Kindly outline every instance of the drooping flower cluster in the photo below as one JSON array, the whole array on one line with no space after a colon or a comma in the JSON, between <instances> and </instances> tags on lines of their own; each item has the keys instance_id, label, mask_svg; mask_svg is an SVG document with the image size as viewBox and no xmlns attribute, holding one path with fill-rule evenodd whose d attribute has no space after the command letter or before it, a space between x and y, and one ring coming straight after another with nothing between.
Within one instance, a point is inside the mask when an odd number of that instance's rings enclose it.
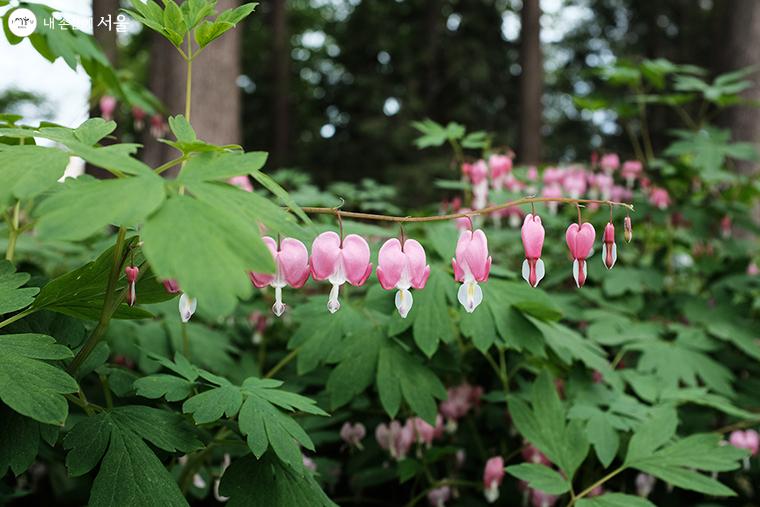
<instances>
[{"instance_id":1,"label":"drooping flower cluster","mask_svg":"<svg viewBox=\"0 0 760 507\"><path fill-rule=\"evenodd\" d=\"M398 421L394 420L387 424L382 423L375 428L375 438L381 448L387 451L394 460L399 461L404 460L414 443L430 447L435 439L440 438L444 431L442 418L438 414L435 427L418 417L409 418L403 425Z\"/></svg>"}]
</instances>

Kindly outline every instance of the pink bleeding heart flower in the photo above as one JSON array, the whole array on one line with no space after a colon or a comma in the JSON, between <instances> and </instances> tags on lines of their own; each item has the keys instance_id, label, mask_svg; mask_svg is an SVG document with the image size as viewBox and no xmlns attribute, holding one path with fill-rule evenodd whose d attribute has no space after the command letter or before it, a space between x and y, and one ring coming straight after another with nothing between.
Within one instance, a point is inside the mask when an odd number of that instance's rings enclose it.
<instances>
[{"instance_id":1,"label":"pink bleeding heart flower","mask_svg":"<svg viewBox=\"0 0 760 507\"><path fill-rule=\"evenodd\" d=\"M751 430L743 431L739 430L731 432L729 439L730 444L739 449L743 449L749 451L751 456L757 455L760 450L760 436L757 431L749 429Z\"/></svg>"},{"instance_id":2,"label":"pink bleeding heart flower","mask_svg":"<svg viewBox=\"0 0 760 507\"><path fill-rule=\"evenodd\" d=\"M332 285L327 307L332 314L341 308L338 298L340 286L347 282L355 286L362 286L371 273L370 250L367 241L358 235L350 234L341 240L340 236L331 230L316 237L312 245L311 270L313 278L319 281L328 280Z\"/></svg>"},{"instance_id":3,"label":"pink bleeding heart flower","mask_svg":"<svg viewBox=\"0 0 760 507\"><path fill-rule=\"evenodd\" d=\"M586 259L591 252L595 239L595 231L593 227L590 223L586 222L579 226L577 223L570 224L566 232L566 241L573 259L573 275L578 288L583 286L587 277L587 267Z\"/></svg>"},{"instance_id":4,"label":"pink bleeding heart flower","mask_svg":"<svg viewBox=\"0 0 760 507\"><path fill-rule=\"evenodd\" d=\"M462 166L462 171L470 180L475 185L476 185L486 180L488 175L488 166L484 160L479 160L473 163L464 163Z\"/></svg>"},{"instance_id":5,"label":"pink bleeding heart flower","mask_svg":"<svg viewBox=\"0 0 760 507\"><path fill-rule=\"evenodd\" d=\"M627 243L629 243L632 239L632 225L631 221L630 216L626 216L624 220L624 237Z\"/></svg>"},{"instance_id":6,"label":"pink bleeding heart flower","mask_svg":"<svg viewBox=\"0 0 760 507\"><path fill-rule=\"evenodd\" d=\"M380 447L390 453L391 457L398 461L403 460L406 456L414 441L414 437L413 428L407 424L402 426L398 421L393 420L388 424L383 423L377 426L375 432L375 437Z\"/></svg>"},{"instance_id":7,"label":"pink bleeding heart flower","mask_svg":"<svg viewBox=\"0 0 760 507\"><path fill-rule=\"evenodd\" d=\"M634 182L643 171L643 165L641 161L637 160L629 160L625 161L622 167L621 172L622 177L626 180L628 187L632 187Z\"/></svg>"},{"instance_id":8,"label":"pink bleeding heart flower","mask_svg":"<svg viewBox=\"0 0 760 507\"><path fill-rule=\"evenodd\" d=\"M236 186L247 192L253 192L253 186L248 176L246 175L239 175L231 178L226 181L230 184Z\"/></svg>"},{"instance_id":9,"label":"pink bleeding heart flower","mask_svg":"<svg viewBox=\"0 0 760 507\"><path fill-rule=\"evenodd\" d=\"M495 502L499 496L499 488L505 475L504 464L504 459L500 456L495 456L488 459L484 468L483 478L484 496L489 503Z\"/></svg>"},{"instance_id":10,"label":"pink bleeding heart flower","mask_svg":"<svg viewBox=\"0 0 760 507\"><path fill-rule=\"evenodd\" d=\"M749 263L746 270L746 274L749 276L757 276L760 272L760 268L754 261Z\"/></svg>"},{"instance_id":11,"label":"pink bleeding heart flower","mask_svg":"<svg viewBox=\"0 0 760 507\"><path fill-rule=\"evenodd\" d=\"M489 164L491 171L492 186L497 191L502 189L504 185L504 180L507 174L511 172L513 167L513 160L507 155L494 154L489 157Z\"/></svg>"},{"instance_id":12,"label":"pink bleeding heart flower","mask_svg":"<svg viewBox=\"0 0 760 507\"><path fill-rule=\"evenodd\" d=\"M139 131L144 128L144 121L146 116L146 112L138 106L133 106L132 111L133 123L135 130Z\"/></svg>"},{"instance_id":13,"label":"pink bleeding heart flower","mask_svg":"<svg viewBox=\"0 0 760 507\"><path fill-rule=\"evenodd\" d=\"M426 263L426 256L424 248L418 241L411 239L406 240L402 243L395 237L385 242L379 251L378 258L377 276L383 289L387 290L398 289L395 299L395 304L401 317L405 319L413 304L413 298L409 288L423 289L430 274L430 267Z\"/></svg>"},{"instance_id":14,"label":"pink bleeding heart flower","mask_svg":"<svg viewBox=\"0 0 760 507\"><path fill-rule=\"evenodd\" d=\"M554 507L560 497L535 489L531 489L530 492L531 499L531 503L532 507Z\"/></svg>"},{"instance_id":15,"label":"pink bleeding heart flower","mask_svg":"<svg viewBox=\"0 0 760 507\"><path fill-rule=\"evenodd\" d=\"M350 446L362 449L362 445L361 442L366 435L366 431L365 427L362 423L358 422L352 425L349 421L346 421L341 428L340 433L341 439Z\"/></svg>"},{"instance_id":16,"label":"pink bleeding heart flower","mask_svg":"<svg viewBox=\"0 0 760 507\"><path fill-rule=\"evenodd\" d=\"M151 135L155 138L159 138L164 136L167 129L167 125L162 116L158 114L154 114L150 119L150 131Z\"/></svg>"},{"instance_id":17,"label":"pink bleeding heart flower","mask_svg":"<svg viewBox=\"0 0 760 507\"><path fill-rule=\"evenodd\" d=\"M427 494L428 503L432 507L445 507L446 503L450 500L452 495L450 486L443 486L437 488L431 489Z\"/></svg>"},{"instance_id":18,"label":"pink bleeding heart flower","mask_svg":"<svg viewBox=\"0 0 760 507\"><path fill-rule=\"evenodd\" d=\"M522 276L532 287L536 287L545 274L544 262L540 259L545 236L545 231L539 215L527 214L524 221L521 232L521 236L526 258L522 265Z\"/></svg>"},{"instance_id":19,"label":"pink bleeding heart flower","mask_svg":"<svg viewBox=\"0 0 760 507\"><path fill-rule=\"evenodd\" d=\"M136 302L136 281L139 274L139 268L135 266L125 266L125 274L128 284L128 290L126 300L129 306L133 306Z\"/></svg>"},{"instance_id":20,"label":"pink bleeding heart flower","mask_svg":"<svg viewBox=\"0 0 760 507\"><path fill-rule=\"evenodd\" d=\"M617 259L617 250L614 236L615 232L614 226L612 222L608 222L604 230L602 250L603 263L607 269L612 269Z\"/></svg>"},{"instance_id":21,"label":"pink bleeding heart flower","mask_svg":"<svg viewBox=\"0 0 760 507\"><path fill-rule=\"evenodd\" d=\"M479 228L475 232L467 230L462 232L459 238L456 249L456 257L452 260L452 264L456 281L462 283L458 292L458 300L470 314L482 302L483 294L478 282L485 282L488 278L492 260L488 253L488 248L486 234Z\"/></svg>"},{"instance_id":22,"label":"pink bleeding heart flower","mask_svg":"<svg viewBox=\"0 0 760 507\"><path fill-rule=\"evenodd\" d=\"M436 420L436 425L433 426L421 418L417 417L408 419L406 424L411 427L416 442L420 444L424 444L429 448L432 444L433 440L440 437L444 433L443 419L441 415L437 413Z\"/></svg>"},{"instance_id":23,"label":"pink bleeding heart flower","mask_svg":"<svg viewBox=\"0 0 760 507\"><path fill-rule=\"evenodd\" d=\"M181 290L177 281L173 279L166 279L168 280L163 280L163 282L162 283L167 293L171 294L175 294L179 292Z\"/></svg>"},{"instance_id":24,"label":"pink bleeding heart flower","mask_svg":"<svg viewBox=\"0 0 760 507\"><path fill-rule=\"evenodd\" d=\"M556 183L551 183L544 186L541 193L542 197L547 198L556 199L562 197L562 188ZM551 215L556 215L558 210L559 202L555 201L550 201L546 203L549 209Z\"/></svg>"},{"instance_id":25,"label":"pink bleeding heart flower","mask_svg":"<svg viewBox=\"0 0 760 507\"><path fill-rule=\"evenodd\" d=\"M619 156L615 153L609 153L602 156L600 162L600 166L603 171L609 173L619 168L620 164Z\"/></svg>"},{"instance_id":26,"label":"pink bleeding heart flower","mask_svg":"<svg viewBox=\"0 0 760 507\"><path fill-rule=\"evenodd\" d=\"M117 105L117 100L114 96L105 95L100 98L99 102L99 106L101 111L101 115L104 119L108 121L112 119Z\"/></svg>"},{"instance_id":27,"label":"pink bleeding heart flower","mask_svg":"<svg viewBox=\"0 0 760 507\"><path fill-rule=\"evenodd\" d=\"M305 245L299 240L292 238L285 238L281 240L279 246L273 238L267 236L262 238L274 259L276 267L275 274L248 273L252 283L258 288L269 286L275 288L275 302L272 308L273 313L279 317L285 312L285 305L282 301L282 289L288 285L294 288L301 288L308 279L310 269L308 252Z\"/></svg>"},{"instance_id":28,"label":"pink bleeding heart flower","mask_svg":"<svg viewBox=\"0 0 760 507\"><path fill-rule=\"evenodd\" d=\"M649 496L654 488L656 482L656 478L648 474L640 473L635 477L635 482L636 490L638 495L645 498Z\"/></svg>"},{"instance_id":29,"label":"pink bleeding heart flower","mask_svg":"<svg viewBox=\"0 0 760 507\"><path fill-rule=\"evenodd\" d=\"M551 461L540 451L532 444L528 443L522 448L521 453L524 460L530 463L535 464L539 464L548 466L552 465Z\"/></svg>"},{"instance_id":30,"label":"pink bleeding heart flower","mask_svg":"<svg viewBox=\"0 0 760 507\"><path fill-rule=\"evenodd\" d=\"M650 203L655 206L661 210L665 210L669 207L671 200L668 192L664 188L658 187L654 187L650 190L649 199Z\"/></svg>"}]
</instances>

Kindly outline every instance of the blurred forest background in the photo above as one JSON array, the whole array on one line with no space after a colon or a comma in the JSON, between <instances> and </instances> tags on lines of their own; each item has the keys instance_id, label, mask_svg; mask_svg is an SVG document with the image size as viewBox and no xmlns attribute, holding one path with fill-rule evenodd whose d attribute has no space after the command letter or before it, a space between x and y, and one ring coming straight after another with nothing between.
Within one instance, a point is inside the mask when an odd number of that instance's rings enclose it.
<instances>
[{"instance_id":1,"label":"blurred forest background","mask_svg":"<svg viewBox=\"0 0 760 507\"><path fill-rule=\"evenodd\" d=\"M248 150L270 151L269 170L292 166L309 174L314 182L355 181L368 177L398 186L402 197L433 198L428 181L449 169L447 151L419 151L410 144L416 133L410 123L427 117L443 123L454 121L493 133L496 145L513 148L520 163L586 161L593 151L618 151L626 158L633 158L628 137L610 110L594 110L592 98L620 93L604 79L604 69L614 63L658 58L703 67L712 75L760 63L760 0L404 0L262 0L255 14L240 28L228 33L196 62L193 86L193 122L202 137L215 143L240 143ZM184 106L185 66L166 41L148 30L119 38L114 30L96 29L94 33L114 65L142 81L166 106L165 115L180 113ZM729 109L718 122L733 129L734 139L754 142L760 139L760 118L751 107L739 106ZM654 149L667 144L673 108L650 108ZM171 148L158 142L146 131L129 133L145 144L143 157L155 165L169 159ZM93 17L115 15L121 6L119 0L93 0ZM744 93L748 100L760 99L760 89L753 87ZM219 0L220 8L234 7L238 0ZM97 105L99 91L93 90L92 104Z\"/></svg>"}]
</instances>

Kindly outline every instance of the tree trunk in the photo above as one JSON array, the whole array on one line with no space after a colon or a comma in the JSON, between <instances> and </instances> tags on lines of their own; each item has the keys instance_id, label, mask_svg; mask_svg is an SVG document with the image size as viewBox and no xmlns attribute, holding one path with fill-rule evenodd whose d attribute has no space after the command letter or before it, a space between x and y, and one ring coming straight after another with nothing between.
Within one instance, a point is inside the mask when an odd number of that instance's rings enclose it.
<instances>
[{"instance_id":1,"label":"tree trunk","mask_svg":"<svg viewBox=\"0 0 760 507\"><path fill-rule=\"evenodd\" d=\"M542 111L543 71L542 54L540 42L540 17L541 13L539 0L523 0L523 6L521 12L521 66L522 70L520 80L520 139L518 155L521 162L527 164L539 164L541 157L541 127Z\"/></svg>"},{"instance_id":2,"label":"tree trunk","mask_svg":"<svg viewBox=\"0 0 760 507\"><path fill-rule=\"evenodd\" d=\"M728 21L724 24L725 32L722 39L725 43L720 67L725 72L760 64L760 2L756 0L730 0L727 6ZM760 152L760 111L755 107L742 105L731 108L724 116L725 123L732 131L734 140L754 143ZM748 77L755 84L742 94L743 98L755 102L760 101L760 78L757 71ZM739 169L744 172L750 172L757 171L757 164L745 162L738 165Z\"/></svg>"},{"instance_id":3,"label":"tree trunk","mask_svg":"<svg viewBox=\"0 0 760 507\"><path fill-rule=\"evenodd\" d=\"M212 42L192 63L191 122L199 138L215 144L241 144L241 106L240 91L236 81L240 73L240 32L242 24ZM151 44L150 89L165 105L170 115L185 114L187 65L172 45L156 33ZM145 142L143 158L149 165L157 166L178 155L174 149L149 138ZM239 6L239 0L219 0L217 7L219 11Z\"/></svg>"},{"instance_id":4,"label":"tree trunk","mask_svg":"<svg viewBox=\"0 0 760 507\"><path fill-rule=\"evenodd\" d=\"M94 37L113 67L117 64L117 32L112 24L110 31L106 25L98 27L98 22L103 18L107 18L110 14L112 22L116 20L116 16L120 14L120 4L119 0L92 0L93 22L93 31Z\"/></svg>"},{"instance_id":5,"label":"tree trunk","mask_svg":"<svg viewBox=\"0 0 760 507\"><path fill-rule=\"evenodd\" d=\"M118 0L93 0L92 5L93 29L93 35L98 45L110 62L111 66L116 67L118 62L118 51L117 32L112 24L110 31L107 26L102 26L98 27L98 22L103 18L108 19L109 15L114 22L119 12L120 5ZM89 174L101 179L112 178L111 173L105 170L86 163L84 169L85 173ZM90 106L89 117L96 117L101 115L98 101L96 100ZM111 144L110 140L106 139L100 144ZM93 95L91 92L91 99L94 99Z\"/></svg>"},{"instance_id":6,"label":"tree trunk","mask_svg":"<svg viewBox=\"0 0 760 507\"><path fill-rule=\"evenodd\" d=\"M287 25L287 7L286 0L272 0L271 18L273 39L272 58L272 70L274 101L272 112L272 122L274 135L271 158L272 168L278 168L287 163L287 159L289 140L289 128L290 112L289 101L290 79L290 48Z\"/></svg>"}]
</instances>

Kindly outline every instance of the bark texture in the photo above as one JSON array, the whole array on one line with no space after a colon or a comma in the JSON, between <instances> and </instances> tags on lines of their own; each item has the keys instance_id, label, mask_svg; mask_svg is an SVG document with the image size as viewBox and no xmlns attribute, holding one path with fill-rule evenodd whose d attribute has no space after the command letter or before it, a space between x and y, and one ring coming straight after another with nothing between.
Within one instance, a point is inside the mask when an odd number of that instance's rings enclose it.
<instances>
[{"instance_id":1,"label":"bark texture","mask_svg":"<svg viewBox=\"0 0 760 507\"><path fill-rule=\"evenodd\" d=\"M517 155L520 161L527 164L538 164L541 160L541 151L542 141L541 137L543 81L544 77L542 52L540 42L540 20L541 12L539 0L523 0L523 6L521 12L521 46L520 55L522 72L520 78L520 141Z\"/></svg>"},{"instance_id":2,"label":"bark texture","mask_svg":"<svg viewBox=\"0 0 760 507\"><path fill-rule=\"evenodd\" d=\"M217 144L241 144L241 106L240 91L236 81L240 73L240 52L242 23L214 41L193 61L192 82L191 122L199 138ZM169 115L185 114L186 63L171 44L158 34L154 34L151 45L150 68L150 89L165 105ZM159 165L177 156L176 151L146 135L144 141L143 160L154 166ZM218 11L236 7L241 3L237 0L220 0L217 5Z\"/></svg>"}]
</instances>

